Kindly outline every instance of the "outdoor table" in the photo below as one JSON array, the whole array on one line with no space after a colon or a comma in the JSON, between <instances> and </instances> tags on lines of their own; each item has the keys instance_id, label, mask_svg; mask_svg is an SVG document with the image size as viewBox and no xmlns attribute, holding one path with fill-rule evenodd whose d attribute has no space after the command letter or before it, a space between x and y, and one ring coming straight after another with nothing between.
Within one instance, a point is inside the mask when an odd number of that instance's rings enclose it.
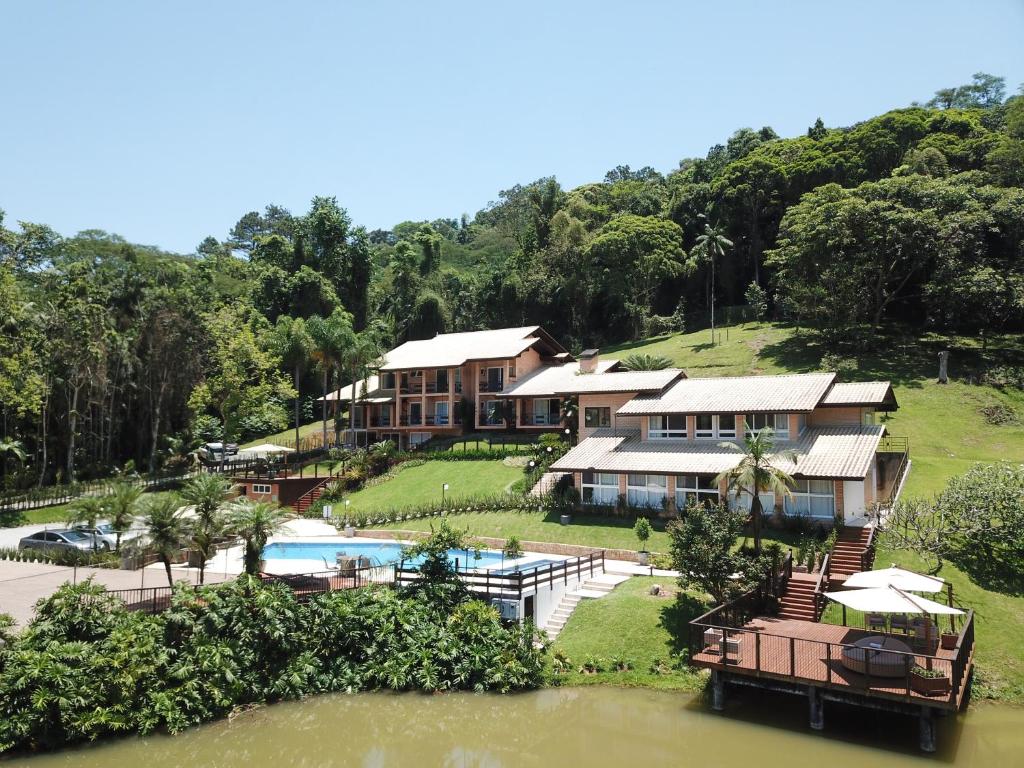
<instances>
[{"instance_id":1,"label":"outdoor table","mask_svg":"<svg viewBox=\"0 0 1024 768\"><path fill-rule=\"evenodd\" d=\"M901 677L906 674L912 656L903 654L912 654L911 648L895 638L878 635L865 637L857 641L851 646L844 648L842 654L842 663L845 668L863 674L870 672L871 676L886 677Z\"/></svg>"}]
</instances>

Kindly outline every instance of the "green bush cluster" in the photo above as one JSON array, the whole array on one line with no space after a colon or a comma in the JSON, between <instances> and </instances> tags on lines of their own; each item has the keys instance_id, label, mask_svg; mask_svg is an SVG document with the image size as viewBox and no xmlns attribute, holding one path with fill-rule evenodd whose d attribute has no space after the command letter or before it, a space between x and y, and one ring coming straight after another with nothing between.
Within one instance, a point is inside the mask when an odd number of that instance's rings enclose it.
<instances>
[{"instance_id":1,"label":"green bush cluster","mask_svg":"<svg viewBox=\"0 0 1024 768\"><path fill-rule=\"evenodd\" d=\"M432 502L420 505L406 507L356 511L348 512L348 522L357 528L363 528L408 520L464 514L494 512L516 512L525 513L536 512L539 501L512 494L498 494L489 496L483 496L462 500L458 499ZM322 505L329 502L325 497L321 497L307 510L306 517L322 518ZM336 524L341 525L345 524L345 519L335 519Z\"/></svg>"},{"instance_id":2,"label":"green bush cluster","mask_svg":"<svg viewBox=\"0 0 1024 768\"><path fill-rule=\"evenodd\" d=\"M130 611L90 580L63 588L39 604L35 620L21 634L0 645L0 750L41 750L115 734L181 731L191 726L225 716L239 708L320 693L385 689L434 691L463 690L508 692L542 685L545 652L532 625L505 627L494 609L463 594L440 601L428 591L415 595L380 587L325 593L300 604L288 587L241 576L238 581L197 590L183 585L176 586L168 612L153 616Z\"/></svg>"},{"instance_id":3,"label":"green bush cluster","mask_svg":"<svg viewBox=\"0 0 1024 768\"><path fill-rule=\"evenodd\" d=\"M120 558L116 553L102 551L90 552L59 550L20 550L16 548L0 548L0 561L48 563L65 566L85 566L107 568L118 568L120 564Z\"/></svg>"}]
</instances>

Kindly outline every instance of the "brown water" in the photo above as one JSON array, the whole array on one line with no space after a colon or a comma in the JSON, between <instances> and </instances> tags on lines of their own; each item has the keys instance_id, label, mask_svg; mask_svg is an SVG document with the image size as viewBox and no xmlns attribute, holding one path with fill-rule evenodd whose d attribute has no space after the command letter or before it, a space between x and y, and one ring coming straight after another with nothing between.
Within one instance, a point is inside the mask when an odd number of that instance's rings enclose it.
<instances>
[{"instance_id":1,"label":"brown water","mask_svg":"<svg viewBox=\"0 0 1024 768\"><path fill-rule=\"evenodd\" d=\"M734 694L725 713L712 713L692 696L652 691L592 687L552 689L517 696L385 694L333 695L269 707L172 737L127 738L53 754L15 760L3 765L36 768L59 766L118 768L179 768L293 766L403 766L593 768L647 766L721 766L860 768L943 765L1006 768L1024 765L1024 710L983 705L958 718L944 718L939 725L940 752L929 757L917 752L916 720L909 717L859 711L826 704L826 731L818 733L806 728L806 700L782 695Z\"/></svg>"}]
</instances>

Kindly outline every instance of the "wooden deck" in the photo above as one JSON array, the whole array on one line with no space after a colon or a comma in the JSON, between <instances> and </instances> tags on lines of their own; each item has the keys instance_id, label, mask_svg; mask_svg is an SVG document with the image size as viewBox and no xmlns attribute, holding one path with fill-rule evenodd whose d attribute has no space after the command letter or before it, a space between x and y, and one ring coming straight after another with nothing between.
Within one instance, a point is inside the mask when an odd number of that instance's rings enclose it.
<instances>
[{"instance_id":1,"label":"wooden deck","mask_svg":"<svg viewBox=\"0 0 1024 768\"><path fill-rule=\"evenodd\" d=\"M951 651L939 648L919 649L906 655L907 669L915 665L936 670L945 674L950 680L950 692L944 695L925 695L914 689L909 671L899 677L884 677L853 672L842 665L843 651L860 639L880 634L849 627L806 621L759 616L736 628L719 626L713 621L693 623L691 638L691 663L696 666L722 671L732 675L761 678L829 689L857 696L920 704L943 709L959 709L967 689L973 658L973 614L969 614L964 622L957 647ZM704 631L717 628L729 641L724 657L719 644L705 645ZM913 647L913 641L897 634L893 636Z\"/></svg>"}]
</instances>

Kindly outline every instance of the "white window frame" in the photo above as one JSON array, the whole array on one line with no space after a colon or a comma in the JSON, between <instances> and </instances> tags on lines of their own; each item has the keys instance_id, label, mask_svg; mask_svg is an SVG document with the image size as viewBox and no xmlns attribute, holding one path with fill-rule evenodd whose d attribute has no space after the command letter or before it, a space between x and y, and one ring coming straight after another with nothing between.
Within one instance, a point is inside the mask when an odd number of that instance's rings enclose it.
<instances>
[{"instance_id":1,"label":"white window frame","mask_svg":"<svg viewBox=\"0 0 1024 768\"><path fill-rule=\"evenodd\" d=\"M435 402L434 417L435 425L448 425L450 418L450 412L448 400L439 400ZM440 415L443 409L443 417Z\"/></svg>"},{"instance_id":2,"label":"white window frame","mask_svg":"<svg viewBox=\"0 0 1024 768\"><path fill-rule=\"evenodd\" d=\"M627 478L627 503L634 507L662 507L667 496L668 479L666 475L628 473Z\"/></svg>"},{"instance_id":3,"label":"white window frame","mask_svg":"<svg viewBox=\"0 0 1024 768\"><path fill-rule=\"evenodd\" d=\"M250 487L252 488L252 493L255 494L268 495L272 493L272 486L268 484L254 484Z\"/></svg>"},{"instance_id":4,"label":"white window frame","mask_svg":"<svg viewBox=\"0 0 1024 768\"><path fill-rule=\"evenodd\" d=\"M715 438L716 419L713 414L696 414L694 418L695 427L694 434L695 438L700 439ZM698 425L702 417L710 419L710 428L703 429Z\"/></svg>"},{"instance_id":5,"label":"white window frame","mask_svg":"<svg viewBox=\"0 0 1024 768\"><path fill-rule=\"evenodd\" d=\"M685 415L673 414L661 414L657 415L648 416L648 439L658 440L661 439L685 439L687 436L687 420ZM671 418L677 418L682 420L682 429L670 427L670 422Z\"/></svg>"},{"instance_id":6,"label":"white window frame","mask_svg":"<svg viewBox=\"0 0 1024 768\"><path fill-rule=\"evenodd\" d=\"M834 519L836 510L835 503L835 486L832 480L817 478L796 478L790 495L785 496L784 506L785 514L789 516L806 517L819 520ZM828 510L820 508L821 499L829 499ZM828 484L828 492L822 490L822 484ZM819 500L819 508L815 511L815 500ZM815 490L814 484L819 484Z\"/></svg>"},{"instance_id":7,"label":"white window frame","mask_svg":"<svg viewBox=\"0 0 1024 768\"><path fill-rule=\"evenodd\" d=\"M789 413L759 413L757 414L744 414L745 426L745 433L747 437L751 437L757 432L766 427L772 427L774 436L780 439L789 439L790 435L789 422ZM759 426L755 422L761 419L764 423ZM780 424L784 425L781 429Z\"/></svg>"},{"instance_id":8,"label":"white window frame","mask_svg":"<svg viewBox=\"0 0 1024 768\"><path fill-rule=\"evenodd\" d=\"M483 412L484 418L482 421L483 425L494 426L504 424L504 414L503 405L504 401L499 399L483 400ZM491 417L492 412L496 420L492 421ZM493 412L491 407L493 404Z\"/></svg>"},{"instance_id":9,"label":"white window frame","mask_svg":"<svg viewBox=\"0 0 1024 768\"><path fill-rule=\"evenodd\" d=\"M588 429L607 428L611 428L611 410L610 406L584 406L584 427ZM597 419L598 423L595 425L588 424L588 414L595 411L598 412L598 416L600 417L601 412L607 412L608 416L608 420L606 424L601 423L601 418Z\"/></svg>"},{"instance_id":10,"label":"white window frame","mask_svg":"<svg viewBox=\"0 0 1024 768\"><path fill-rule=\"evenodd\" d=\"M618 502L619 488L618 475L610 473L590 472L584 472L582 476L581 489L581 499L584 504L603 506L613 506ZM586 482L589 474L592 478L592 482ZM588 489L590 493L590 499L586 498Z\"/></svg>"},{"instance_id":11,"label":"white window frame","mask_svg":"<svg viewBox=\"0 0 1024 768\"><path fill-rule=\"evenodd\" d=\"M733 439L737 436L736 425L736 418L734 414L715 414L714 423L716 431L716 435L720 438L725 439ZM730 426L722 428L723 421Z\"/></svg>"},{"instance_id":12,"label":"white window frame","mask_svg":"<svg viewBox=\"0 0 1024 768\"><path fill-rule=\"evenodd\" d=\"M556 425L560 423L560 416L553 414L551 408L551 402L556 398L533 398L533 404L532 423L535 425Z\"/></svg>"},{"instance_id":13,"label":"white window frame","mask_svg":"<svg viewBox=\"0 0 1024 768\"><path fill-rule=\"evenodd\" d=\"M697 503L707 502L716 505L720 502L720 493L717 483L714 482L714 475L704 475L676 475L676 482L675 499L677 510L681 510L685 508L690 500L688 497L692 496ZM701 478L707 483L709 478L714 485L713 489L707 486L701 487Z\"/></svg>"}]
</instances>

